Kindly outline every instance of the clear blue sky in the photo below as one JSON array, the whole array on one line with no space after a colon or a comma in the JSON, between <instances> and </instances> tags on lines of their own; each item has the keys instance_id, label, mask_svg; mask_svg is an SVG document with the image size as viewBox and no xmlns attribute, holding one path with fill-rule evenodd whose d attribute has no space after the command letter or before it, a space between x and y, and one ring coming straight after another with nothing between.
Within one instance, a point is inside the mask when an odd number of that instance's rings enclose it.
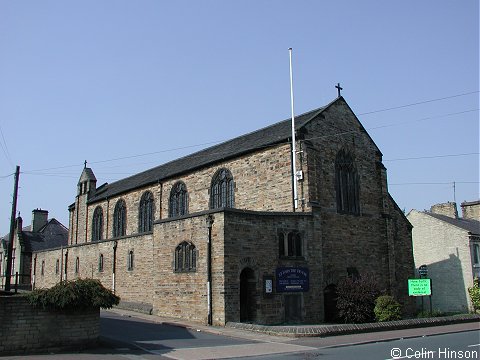
<instances>
[{"instance_id":1,"label":"clear blue sky","mask_svg":"<svg viewBox=\"0 0 480 360\"><path fill-rule=\"evenodd\" d=\"M0 235L9 233L14 165L21 165L18 209L27 225L31 220L31 211L36 208L49 209L50 215L68 226L68 206L74 202L77 182L86 159L100 183L114 181L200 149L209 144L235 137L287 118L290 114L288 47L293 47L295 104L297 114L325 105L336 97L336 82L343 86L343 95L383 153L392 195L402 209L429 209L432 204L454 200L453 184L455 180L457 203L479 199L479 0L325 1L123 1L119 0L91 1L3 1L0 9ZM422 104L386 111L377 111L414 103Z\"/></svg>"}]
</instances>

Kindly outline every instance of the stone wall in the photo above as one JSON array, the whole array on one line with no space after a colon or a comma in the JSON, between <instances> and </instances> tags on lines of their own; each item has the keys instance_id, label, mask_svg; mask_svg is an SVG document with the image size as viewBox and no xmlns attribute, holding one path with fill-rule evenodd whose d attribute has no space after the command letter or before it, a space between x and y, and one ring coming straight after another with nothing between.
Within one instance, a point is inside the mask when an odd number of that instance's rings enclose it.
<instances>
[{"instance_id":1,"label":"stone wall","mask_svg":"<svg viewBox=\"0 0 480 360\"><path fill-rule=\"evenodd\" d=\"M39 352L49 352L49 351L80 348L95 344L100 336L99 309L70 313L52 312L32 307L23 296L0 296L0 317L2 326L0 326L0 355Z\"/></svg>"},{"instance_id":2,"label":"stone wall","mask_svg":"<svg viewBox=\"0 0 480 360\"><path fill-rule=\"evenodd\" d=\"M422 265L428 265L428 277L432 279L432 293L433 309L448 312L466 312L472 307L467 288L473 285L471 254L468 232L448 223L437 219L425 213L413 210L408 214L408 218L413 225L413 244L416 269Z\"/></svg>"},{"instance_id":3,"label":"stone wall","mask_svg":"<svg viewBox=\"0 0 480 360\"><path fill-rule=\"evenodd\" d=\"M462 217L465 219L469 219L473 220L480 221L480 201L474 201L470 202L465 202L461 203L462 213Z\"/></svg>"}]
</instances>

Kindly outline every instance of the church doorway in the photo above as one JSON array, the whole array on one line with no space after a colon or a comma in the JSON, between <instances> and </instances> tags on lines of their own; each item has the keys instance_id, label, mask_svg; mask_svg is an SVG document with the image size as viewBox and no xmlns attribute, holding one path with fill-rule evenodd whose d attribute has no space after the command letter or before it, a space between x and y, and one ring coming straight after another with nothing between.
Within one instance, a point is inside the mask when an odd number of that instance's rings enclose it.
<instances>
[{"instance_id":1,"label":"church doorway","mask_svg":"<svg viewBox=\"0 0 480 360\"><path fill-rule=\"evenodd\" d=\"M256 315L256 284L254 271L250 268L245 268L240 275L240 322L254 322Z\"/></svg>"},{"instance_id":2,"label":"church doorway","mask_svg":"<svg viewBox=\"0 0 480 360\"><path fill-rule=\"evenodd\" d=\"M330 283L324 290L324 316L325 322L337 322L339 317L337 307L337 296L336 285Z\"/></svg>"}]
</instances>

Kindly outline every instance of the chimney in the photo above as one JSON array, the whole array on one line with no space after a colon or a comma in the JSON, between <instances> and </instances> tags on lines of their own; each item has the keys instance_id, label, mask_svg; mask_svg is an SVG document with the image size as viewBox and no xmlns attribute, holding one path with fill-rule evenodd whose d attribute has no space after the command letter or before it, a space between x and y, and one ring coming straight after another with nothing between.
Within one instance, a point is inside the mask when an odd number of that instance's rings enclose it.
<instances>
[{"instance_id":1,"label":"chimney","mask_svg":"<svg viewBox=\"0 0 480 360\"><path fill-rule=\"evenodd\" d=\"M16 225L17 233L21 233L22 232L23 224L23 220L21 216L18 216L16 219Z\"/></svg>"},{"instance_id":2,"label":"chimney","mask_svg":"<svg viewBox=\"0 0 480 360\"><path fill-rule=\"evenodd\" d=\"M34 232L38 232L41 228L47 224L48 220L48 211L40 209L36 209L32 211L32 220L31 231Z\"/></svg>"},{"instance_id":3,"label":"chimney","mask_svg":"<svg viewBox=\"0 0 480 360\"><path fill-rule=\"evenodd\" d=\"M462 216L464 219L468 219L480 221L480 200L476 200L478 201L467 202L465 201L461 203L462 212Z\"/></svg>"},{"instance_id":4,"label":"chimney","mask_svg":"<svg viewBox=\"0 0 480 360\"><path fill-rule=\"evenodd\" d=\"M444 203L433 205L430 210L431 213L447 216L456 219L458 218L458 215L457 206L455 202L446 202L448 203Z\"/></svg>"}]
</instances>

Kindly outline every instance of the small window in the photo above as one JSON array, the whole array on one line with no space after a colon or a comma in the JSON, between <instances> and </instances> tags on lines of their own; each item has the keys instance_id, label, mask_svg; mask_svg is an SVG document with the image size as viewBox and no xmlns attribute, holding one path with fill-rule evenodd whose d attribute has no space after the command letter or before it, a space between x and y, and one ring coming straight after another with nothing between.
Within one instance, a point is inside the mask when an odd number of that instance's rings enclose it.
<instances>
[{"instance_id":1,"label":"small window","mask_svg":"<svg viewBox=\"0 0 480 360\"><path fill-rule=\"evenodd\" d=\"M474 244L473 247L473 261L474 265L480 265L480 244Z\"/></svg>"},{"instance_id":2,"label":"small window","mask_svg":"<svg viewBox=\"0 0 480 360\"><path fill-rule=\"evenodd\" d=\"M60 268L59 259L56 260L55 270L55 274L58 275L60 270Z\"/></svg>"},{"instance_id":3,"label":"small window","mask_svg":"<svg viewBox=\"0 0 480 360\"><path fill-rule=\"evenodd\" d=\"M44 276L45 262L46 261L42 260L41 269L41 276Z\"/></svg>"},{"instance_id":4,"label":"small window","mask_svg":"<svg viewBox=\"0 0 480 360\"><path fill-rule=\"evenodd\" d=\"M183 242L177 246L175 250L175 261L174 268L175 272L192 272L196 271L196 259L197 255L195 246L192 244L187 242Z\"/></svg>"},{"instance_id":5,"label":"small window","mask_svg":"<svg viewBox=\"0 0 480 360\"><path fill-rule=\"evenodd\" d=\"M289 232L283 232L279 233L278 237L279 241L279 257L303 257L303 244L302 239L300 233L293 231Z\"/></svg>"},{"instance_id":6,"label":"small window","mask_svg":"<svg viewBox=\"0 0 480 360\"><path fill-rule=\"evenodd\" d=\"M77 257L75 263L75 274L78 274L79 272L79 257Z\"/></svg>"},{"instance_id":7,"label":"small window","mask_svg":"<svg viewBox=\"0 0 480 360\"><path fill-rule=\"evenodd\" d=\"M103 272L104 268L104 259L103 254L100 254L98 261L98 270L99 272Z\"/></svg>"},{"instance_id":8,"label":"small window","mask_svg":"<svg viewBox=\"0 0 480 360\"><path fill-rule=\"evenodd\" d=\"M128 271L132 271L134 268L134 254L133 250L130 250L128 254L127 263L127 269Z\"/></svg>"}]
</instances>

